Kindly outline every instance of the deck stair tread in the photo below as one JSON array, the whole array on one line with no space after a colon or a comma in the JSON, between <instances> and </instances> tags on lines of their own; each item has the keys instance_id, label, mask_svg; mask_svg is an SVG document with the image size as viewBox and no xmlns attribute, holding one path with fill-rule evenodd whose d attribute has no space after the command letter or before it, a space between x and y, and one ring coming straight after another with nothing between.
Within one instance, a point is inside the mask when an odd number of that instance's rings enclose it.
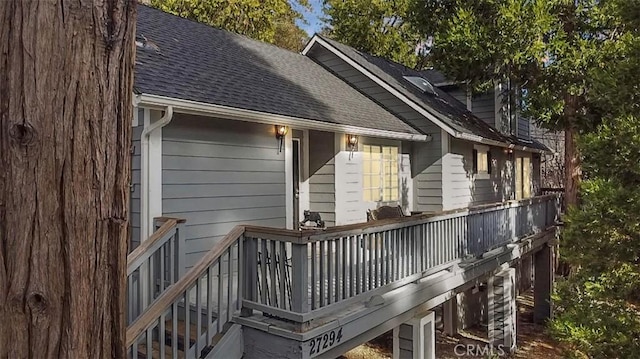
<instances>
[{"instance_id":1,"label":"deck stair tread","mask_svg":"<svg viewBox=\"0 0 640 359\"><path fill-rule=\"evenodd\" d=\"M139 345L138 350L138 358L143 359L151 358L156 359L161 358L160 347L160 343L153 341L152 346L151 356L149 356L146 344ZM165 355L165 359L174 359L172 347L169 345L164 345ZM184 359L185 357L184 351L178 350L176 359Z\"/></svg>"}]
</instances>

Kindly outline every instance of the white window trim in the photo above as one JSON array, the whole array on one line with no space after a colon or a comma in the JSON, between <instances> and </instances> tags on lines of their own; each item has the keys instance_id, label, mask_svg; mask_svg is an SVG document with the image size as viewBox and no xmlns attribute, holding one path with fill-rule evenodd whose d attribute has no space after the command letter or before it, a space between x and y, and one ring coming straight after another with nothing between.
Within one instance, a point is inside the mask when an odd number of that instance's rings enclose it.
<instances>
[{"instance_id":1,"label":"white window trim","mask_svg":"<svg viewBox=\"0 0 640 359\"><path fill-rule=\"evenodd\" d=\"M490 152L490 147L488 146L474 144L474 149L479 153L477 154L483 153L487 154L487 169L482 171L479 169L475 174L474 172L475 179L490 179L491 175L489 173L489 167L493 164L489 163L488 154L489 150ZM479 166L479 162L476 157L476 161L478 164L478 168Z\"/></svg>"},{"instance_id":2,"label":"white window trim","mask_svg":"<svg viewBox=\"0 0 640 359\"><path fill-rule=\"evenodd\" d=\"M386 141L379 143L362 143L358 146L360 152L365 153L364 146L374 146L382 148L387 147L395 147L397 150L396 166L397 166L396 178L397 184L396 189L397 187L396 199L390 200L384 200L384 188L385 190L384 181L384 173L381 173L381 197L377 200L370 200L366 198L366 192L369 188L364 188L364 180L363 178L362 197L364 202L368 202L382 204L392 204L401 202L401 198L400 173L400 161L401 147L397 144L386 143ZM363 156L362 164L363 168L362 176L364 177L366 174L364 168L365 161ZM383 159L381 156L381 171L383 168ZM382 157L382 152L380 154Z\"/></svg>"}]
</instances>

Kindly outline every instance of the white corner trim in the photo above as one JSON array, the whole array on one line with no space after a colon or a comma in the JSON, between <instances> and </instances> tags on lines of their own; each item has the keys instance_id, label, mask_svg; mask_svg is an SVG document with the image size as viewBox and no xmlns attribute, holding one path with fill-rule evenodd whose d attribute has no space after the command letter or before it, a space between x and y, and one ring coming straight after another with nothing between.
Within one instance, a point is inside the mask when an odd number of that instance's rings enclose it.
<instances>
[{"instance_id":1,"label":"white corner trim","mask_svg":"<svg viewBox=\"0 0 640 359\"><path fill-rule=\"evenodd\" d=\"M144 106L156 109L162 109L168 106L172 106L175 112L197 115L210 116L219 116L223 118L228 119L274 125L285 125L295 129L306 130L316 130L330 132L342 132L365 136L388 138L423 142L427 141L427 136L422 134L414 134L384 130L374 129L299 118L231 107L166 97L156 95L143 94L135 96L139 96L139 103Z\"/></svg>"},{"instance_id":2,"label":"white corner trim","mask_svg":"<svg viewBox=\"0 0 640 359\"><path fill-rule=\"evenodd\" d=\"M139 113L138 107L134 105L133 108L133 114L132 123L132 127L138 127L139 125L139 116L138 111Z\"/></svg>"},{"instance_id":3,"label":"white corner trim","mask_svg":"<svg viewBox=\"0 0 640 359\"><path fill-rule=\"evenodd\" d=\"M294 209L293 182L293 159L292 132L290 128L284 139L285 174L285 183L286 217L286 229L293 229Z\"/></svg>"}]
</instances>

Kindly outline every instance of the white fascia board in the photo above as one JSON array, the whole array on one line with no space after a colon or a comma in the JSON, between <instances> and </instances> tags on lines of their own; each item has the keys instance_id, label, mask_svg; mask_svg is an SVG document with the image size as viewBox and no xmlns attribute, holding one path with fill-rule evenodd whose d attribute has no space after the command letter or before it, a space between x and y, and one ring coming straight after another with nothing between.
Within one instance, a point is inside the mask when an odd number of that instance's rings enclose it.
<instances>
[{"instance_id":1,"label":"white fascia board","mask_svg":"<svg viewBox=\"0 0 640 359\"><path fill-rule=\"evenodd\" d=\"M148 94L138 94L138 99L139 106L161 109L167 106L173 106L174 112L198 115L211 116L215 116L228 119L267 124L288 126L297 129L347 133L357 135L423 142L428 141L428 136L420 134L413 134L352 126L299 118L231 107Z\"/></svg>"},{"instance_id":2,"label":"white fascia board","mask_svg":"<svg viewBox=\"0 0 640 359\"><path fill-rule=\"evenodd\" d=\"M341 59L358 71L392 94L432 122L451 135L456 138L508 148L518 149L531 152L545 152L542 150L510 144L484 138L480 136L468 134L455 130L443 122L434 115L415 102L404 95L360 65L331 45L316 35L315 34L301 53L306 56L307 54L316 43L322 46Z\"/></svg>"},{"instance_id":3,"label":"white fascia board","mask_svg":"<svg viewBox=\"0 0 640 359\"><path fill-rule=\"evenodd\" d=\"M475 135L464 133L458 133L461 135L458 138L482 144L492 145L494 146L517 150L525 151L530 152L543 153L547 151L539 149L529 147L506 143L498 141L487 139L483 137Z\"/></svg>"}]
</instances>

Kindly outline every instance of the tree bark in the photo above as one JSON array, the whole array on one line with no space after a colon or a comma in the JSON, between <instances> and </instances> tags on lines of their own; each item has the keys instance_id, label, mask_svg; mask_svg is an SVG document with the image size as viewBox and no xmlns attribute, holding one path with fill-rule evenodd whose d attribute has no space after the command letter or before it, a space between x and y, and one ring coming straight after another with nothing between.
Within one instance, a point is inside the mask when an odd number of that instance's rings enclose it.
<instances>
[{"instance_id":1,"label":"tree bark","mask_svg":"<svg viewBox=\"0 0 640 359\"><path fill-rule=\"evenodd\" d=\"M126 256L128 236L128 221L135 14L135 0L1 0L0 5L0 343L0 358L124 358Z\"/></svg>"},{"instance_id":2,"label":"tree bark","mask_svg":"<svg viewBox=\"0 0 640 359\"><path fill-rule=\"evenodd\" d=\"M577 147L576 138L577 131L575 126L577 110L577 104L578 98L574 95L566 95L564 113L567 121L567 125L565 129L565 189L564 200L565 208L578 205L578 197L579 187L581 180L581 168L579 151Z\"/></svg>"}]
</instances>

